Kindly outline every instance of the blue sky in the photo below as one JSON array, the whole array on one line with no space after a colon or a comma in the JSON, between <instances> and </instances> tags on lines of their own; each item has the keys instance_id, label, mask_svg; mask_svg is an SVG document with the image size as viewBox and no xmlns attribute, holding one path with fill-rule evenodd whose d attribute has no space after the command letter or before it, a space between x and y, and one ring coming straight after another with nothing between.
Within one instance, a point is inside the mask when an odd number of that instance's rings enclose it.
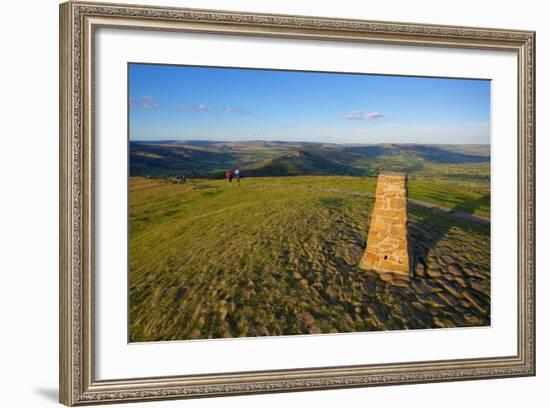
<instances>
[{"instance_id":1,"label":"blue sky","mask_svg":"<svg viewBox=\"0 0 550 408\"><path fill-rule=\"evenodd\" d=\"M155 65L129 64L129 119L131 140L267 140L345 143L415 143L488 144L490 140L490 80L474 80L355 74L346 74Z\"/></svg>"}]
</instances>

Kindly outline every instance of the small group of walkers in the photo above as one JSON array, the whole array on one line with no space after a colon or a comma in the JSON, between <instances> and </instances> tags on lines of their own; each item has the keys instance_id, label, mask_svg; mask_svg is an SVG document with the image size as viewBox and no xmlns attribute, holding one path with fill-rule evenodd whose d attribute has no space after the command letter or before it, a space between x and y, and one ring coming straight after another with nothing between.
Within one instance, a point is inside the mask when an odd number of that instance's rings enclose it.
<instances>
[{"instance_id":1,"label":"small group of walkers","mask_svg":"<svg viewBox=\"0 0 550 408\"><path fill-rule=\"evenodd\" d=\"M232 186L232 182L235 177L235 180L236 178L239 188L241 184L242 174L241 170L238 168L234 169L236 170L228 169L225 175L225 177L227 181L229 186Z\"/></svg>"},{"instance_id":2,"label":"small group of walkers","mask_svg":"<svg viewBox=\"0 0 550 408\"><path fill-rule=\"evenodd\" d=\"M242 171L238 168L234 169L236 170L228 169L226 173L225 172L225 177L227 181L229 186L232 186L233 179L236 179L238 185L240 188L241 182L242 177L243 179ZM185 182L189 180L185 175L176 175L175 178L177 184L182 184L187 183Z\"/></svg>"}]
</instances>

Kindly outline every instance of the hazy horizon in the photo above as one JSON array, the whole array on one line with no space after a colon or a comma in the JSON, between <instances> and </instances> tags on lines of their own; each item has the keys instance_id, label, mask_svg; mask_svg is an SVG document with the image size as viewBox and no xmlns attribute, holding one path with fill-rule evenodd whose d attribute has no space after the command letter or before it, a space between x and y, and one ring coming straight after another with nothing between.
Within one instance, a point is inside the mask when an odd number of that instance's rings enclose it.
<instances>
[{"instance_id":1,"label":"hazy horizon","mask_svg":"<svg viewBox=\"0 0 550 408\"><path fill-rule=\"evenodd\" d=\"M213 140L221 142L264 141L351 144L490 144L491 81L487 80L439 78L273 70L137 64L131 63L128 70L129 138L133 141L174 140Z\"/></svg>"},{"instance_id":2,"label":"hazy horizon","mask_svg":"<svg viewBox=\"0 0 550 408\"><path fill-rule=\"evenodd\" d=\"M391 142L369 143L341 142L305 141L303 140L287 141L275 139L265 140L256 139L242 140L228 140L206 139L130 139L131 142L137 142L166 143L170 142L191 143L203 142L212 143L256 143L260 142L265 143L292 143L315 144L353 145L383 145L387 144L404 145L454 145L458 146L463 145L467 145L490 146L490 143L439 143L441 142L433 143L399 143Z\"/></svg>"}]
</instances>

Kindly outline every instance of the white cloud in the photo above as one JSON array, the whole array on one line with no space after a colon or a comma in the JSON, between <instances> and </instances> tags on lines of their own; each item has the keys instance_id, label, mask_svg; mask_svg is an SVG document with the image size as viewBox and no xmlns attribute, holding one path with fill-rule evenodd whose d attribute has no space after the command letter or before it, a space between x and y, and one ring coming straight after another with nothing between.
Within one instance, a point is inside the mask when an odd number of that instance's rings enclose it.
<instances>
[{"instance_id":1,"label":"white cloud","mask_svg":"<svg viewBox=\"0 0 550 408\"><path fill-rule=\"evenodd\" d=\"M208 111L208 105L204 104L185 104L183 103L178 105L177 104L178 108L185 110L194 110L199 112L203 112Z\"/></svg>"},{"instance_id":2,"label":"white cloud","mask_svg":"<svg viewBox=\"0 0 550 408\"><path fill-rule=\"evenodd\" d=\"M372 111L367 112L361 111L353 111L343 115L343 118L347 120L373 120L382 118L386 115L380 112Z\"/></svg>"},{"instance_id":3,"label":"white cloud","mask_svg":"<svg viewBox=\"0 0 550 408\"><path fill-rule=\"evenodd\" d=\"M207 105L202 103L198 104L181 103L177 105L178 108L184 110L193 110L199 112L205 112L213 110L218 111L229 114L233 114L248 115L252 114L251 112L231 106L225 106L212 108Z\"/></svg>"},{"instance_id":4,"label":"white cloud","mask_svg":"<svg viewBox=\"0 0 550 408\"><path fill-rule=\"evenodd\" d=\"M157 102L155 97L150 95L146 95L138 98L130 97L129 101L131 105L137 105L142 107L143 108L148 109L152 109L157 108L161 105Z\"/></svg>"},{"instance_id":5,"label":"white cloud","mask_svg":"<svg viewBox=\"0 0 550 408\"><path fill-rule=\"evenodd\" d=\"M225 113L234 114L251 114L251 112L233 107L231 106L225 106L220 109Z\"/></svg>"}]
</instances>

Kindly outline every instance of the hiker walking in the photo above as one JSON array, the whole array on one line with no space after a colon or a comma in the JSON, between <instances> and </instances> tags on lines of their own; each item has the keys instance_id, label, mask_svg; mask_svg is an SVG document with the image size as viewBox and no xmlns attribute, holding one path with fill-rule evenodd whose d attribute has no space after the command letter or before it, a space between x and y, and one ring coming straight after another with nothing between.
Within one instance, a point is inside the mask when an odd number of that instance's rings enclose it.
<instances>
[{"instance_id":1,"label":"hiker walking","mask_svg":"<svg viewBox=\"0 0 550 408\"><path fill-rule=\"evenodd\" d=\"M234 175L231 169L228 169L225 175L226 178L228 182L229 186L233 185L232 184L232 180Z\"/></svg>"},{"instance_id":2,"label":"hiker walking","mask_svg":"<svg viewBox=\"0 0 550 408\"><path fill-rule=\"evenodd\" d=\"M238 185L240 188L241 182L241 172L239 168L237 168L234 173L235 177L237 180Z\"/></svg>"}]
</instances>

